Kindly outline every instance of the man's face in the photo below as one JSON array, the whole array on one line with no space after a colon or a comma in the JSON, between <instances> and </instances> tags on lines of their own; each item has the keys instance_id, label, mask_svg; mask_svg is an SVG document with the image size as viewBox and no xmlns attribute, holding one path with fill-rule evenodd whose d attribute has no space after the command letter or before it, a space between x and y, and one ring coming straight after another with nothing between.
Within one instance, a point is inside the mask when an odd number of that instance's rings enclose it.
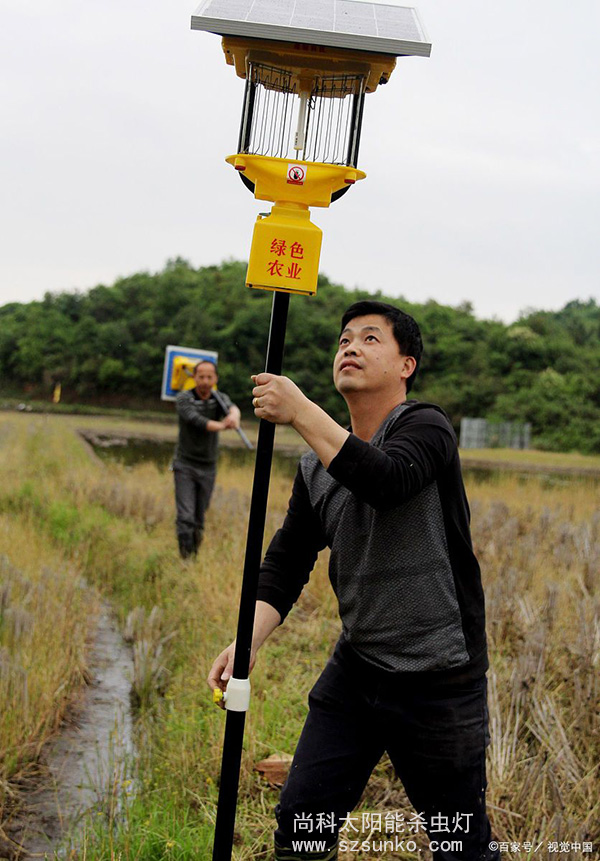
<instances>
[{"instance_id":1,"label":"man's face","mask_svg":"<svg viewBox=\"0 0 600 861\"><path fill-rule=\"evenodd\" d=\"M194 378L195 386L201 397L207 397L210 393L213 387L217 382L217 376L215 368L213 364L208 362L202 362L196 369L194 373Z\"/></svg>"},{"instance_id":2,"label":"man's face","mask_svg":"<svg viewBox=\"0 0 600 861\"><path fill-rule=\"evenodd\" d=\"M334 359L333 370L334 383L338 391L343 395L359 392L387 392L391 395L401 390L403 381L411 373L414 366L407 365L411 360L401 354L398 344L394 336L392 324L382 315L373 314L352 318L340 336L338 350Z\"/></svg>"}]
</instances>

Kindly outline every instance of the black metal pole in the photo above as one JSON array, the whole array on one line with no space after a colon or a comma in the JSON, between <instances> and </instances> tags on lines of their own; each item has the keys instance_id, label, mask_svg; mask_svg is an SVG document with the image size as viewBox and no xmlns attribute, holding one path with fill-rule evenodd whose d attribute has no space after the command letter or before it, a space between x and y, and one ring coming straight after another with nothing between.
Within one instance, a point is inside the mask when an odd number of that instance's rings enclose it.
<instances>
[{"instance_id":1,"label":"black metal pole","mask_svg":"<svg viewBox=\"0 0 600 861\"><path fill-rule=\"evenodd\" d=\"M274 423L260 420L256 457L238 621L233 675L235 679L248 679L259 570L261 561L275 429ZM245 720L246 712L227 711L212 861L231 861ZM286 326L290 295L275 291L273 299L265 372L280 375L282 370Z\"/></svg>"}]
</instances>

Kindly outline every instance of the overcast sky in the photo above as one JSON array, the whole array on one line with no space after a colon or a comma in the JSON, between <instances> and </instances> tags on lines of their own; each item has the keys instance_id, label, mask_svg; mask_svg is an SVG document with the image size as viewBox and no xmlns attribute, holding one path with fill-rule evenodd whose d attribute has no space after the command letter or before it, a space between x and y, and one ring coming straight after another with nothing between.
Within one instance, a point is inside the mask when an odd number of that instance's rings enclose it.
<instances>
[{"instance_id":1,"label":"overcast sky","mask_svg":"<svg viewBox=\"0 0 600 861\"><path fill-rule=\"evenodd\" d=\"M556 309L573 299L599 298L600 246L600 3L596 0L420 0L417 8L433 46L431 58L400 58L389 84L366 98L360 164L368 177L328 210L313 209L312 220L324 230L321 270L333 281L422 302L430 298L449 305L471 300L478 316L514 320L525 307ZM0 34L2 129L0 148L0 304L41 298L46 291L83 290L141 270L159 271L169 257L184 256L195 266L217 264L228 258L247 259L254 219L266 204L255 201L223 158L235 151L244 84L224 62L218 36L189 30L196 0L61 0L44 4L27 0L3 0Z\"/></svg>"}]
</instances>

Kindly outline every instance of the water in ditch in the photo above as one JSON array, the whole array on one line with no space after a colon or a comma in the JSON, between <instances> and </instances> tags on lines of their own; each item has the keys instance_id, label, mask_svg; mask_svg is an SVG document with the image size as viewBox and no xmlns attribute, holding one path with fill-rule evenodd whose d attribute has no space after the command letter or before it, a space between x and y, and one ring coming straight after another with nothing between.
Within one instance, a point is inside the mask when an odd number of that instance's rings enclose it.
<instances>
[{"instance_id":1,"label":"water in ditch","mask_svg":"<svg viewBox=\"0 0 600 861\"><path fill-rule=\"evenodd\" d=\"M70 711L57 736L47 744L42 753L41 761L45 772L41 779L24 793L25 807L11 827L10 838L15 850L20 846L22 853L14 857L47 859L68 858L72 849L81 843L85 824L91 816L118 813L133 792L132 766L134 754L130 694L133 671L132 650L124 641L107 604L102 604L90 657L90 681L81 691L76 704Z\"/></svg>"}]
</instances>

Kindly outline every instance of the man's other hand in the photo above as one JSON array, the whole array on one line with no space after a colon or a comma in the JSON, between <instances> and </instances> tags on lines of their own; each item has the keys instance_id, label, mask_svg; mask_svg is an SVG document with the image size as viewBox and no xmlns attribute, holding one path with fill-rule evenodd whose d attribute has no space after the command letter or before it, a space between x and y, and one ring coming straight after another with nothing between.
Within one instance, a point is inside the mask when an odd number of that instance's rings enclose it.
<instances>
[{"instance_id":1,"label":"man's other hand","mask_svg":"<svg viewBox=\"0 0 600 861\"><path fill-rule=\"evenodd\" d=\"M205 428L208 432L215 433L225 430L226 428L223 421L212 420L208 420Z\"/></svg>"},{"instance_id":2,"label":"man's other hand","mask_svg":"<svg viewBox=\"0 0 600 861\"><path fill-rule=\"evenodd\" d=\"M228 681L233 676L233 671L235 652L235 640L219 655L212 665L207 681L212 692L216 687L223 691L226 691ZM249 673L253 669L256 659L256 651L252 648L250 659ZM223 702L221 702L221 708L225 707Z\"/></svg>"}]
</instances>

